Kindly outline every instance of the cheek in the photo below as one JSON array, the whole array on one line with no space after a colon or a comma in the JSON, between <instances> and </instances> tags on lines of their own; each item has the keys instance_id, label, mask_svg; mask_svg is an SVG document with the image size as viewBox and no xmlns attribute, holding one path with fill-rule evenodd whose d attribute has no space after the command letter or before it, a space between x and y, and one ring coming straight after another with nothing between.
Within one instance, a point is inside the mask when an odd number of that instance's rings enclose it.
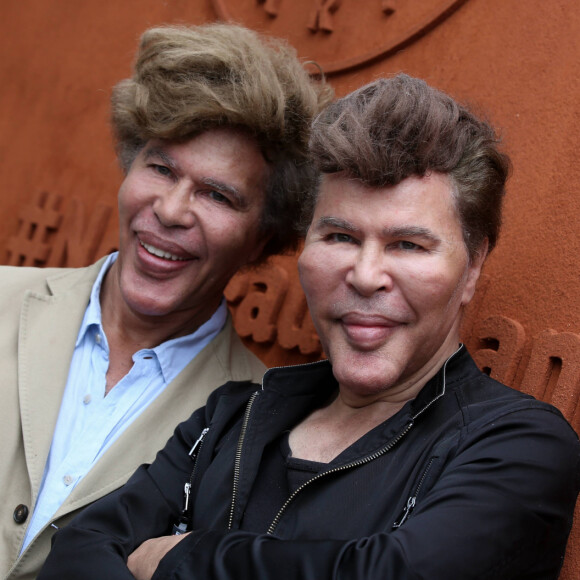
<instances>
[{"instance_id":1,"label":"cheek","mask_svg":"<svg viewBox=\"0 0 580 580\"><path fill-rule=\"evenodd\" d=\"M124 182L119 189L118 198L118 203L119 219L131 219L139 210L142 204L134 188L132 187L130 182Z\"/></svg>"},{"instance_id":2,"label":"cheek","mask_svg":"<svg viewBox=\"0 0 580 580\"><path fill-rule=\"evenodd\" d=\"M127 210L134 212L138 208L152 204L156 198L166 194L166 186L158 181L153 180L145 173L138 169L134 169L129 172L120 186L118 195L119 207L123 206Z\"/></svg>"},{"instance_id":3,"label":"cheek","mask_svg":"<svg viewBox=\"0 0 580 580\"><path fill-rule=\"evenodd\" d=\"M320 325L324 326L328 318L332 318L333 306L345 300L345 287L343 283L343 273L338 264L322 252L313 251L304 253L298 261L298 269L301 283L313 321L320 335L321 331Z\"/></svg>"},{"instance_id":4,"label":"cheek","mask_svg":"<svg viewBox=\"0 0 580 580\"><path fill-rule=\"evenodd\" d=\"M461 277L445 275L441 275L440 270L423 269L405 272L400 279L400 287L408 304L412 307L415 312L421 312L426 316L432 315L437 316L455 309L460 304L465 281Z\"/></svg>"},{"instance_id":5,"label":"cheek","mask_svg":"<svg viewBox=\"0 0 580 580\"><path fill-rule=\"evenodd\" d=\"M118 192L117 201L118 211L120 216L124 215L127 205L127 188L123 182Z\"/></svg>"},{"instance_id":6,"label":"cheek","mask_svg":"<svg viewBox=\"0 0 580 580\"><path fill-rule=\"evenodd\" d=\"M322 274L323 269L321 260L322 258L316 250L310 246L306 246L298 260L298 271L301 284L308 298L319 293L325 284L324 276Z\"/></svg>"},{"instance_id":7,"label":"cheek","mask_svg":"<svg viewBox=\"0 0 580 580\"><path fill-rule=\"evenodd\" d=\"M202 232L208 247L213 248L215 252L220 254L223 261L231 264L246 260L252 255L259 244L257 232L258 228L258 220L246 215L246 219L241 220L227 214L217 215L213 213L202 220L198 213L198 230Z\"/></svg>"},{"instance_id":8,"label":"cheek","mask_svg":"<svg viewBox=\"0 0 580 580\"><path fill-rule=\"evenodd\" d=\"M462 305L462 298L464 286L464 279L448 281L446 285L443 281L438 293L433 299L434 309L443 319L452 322L456 320L460 313Z\"/></svg>"}]
</instances>

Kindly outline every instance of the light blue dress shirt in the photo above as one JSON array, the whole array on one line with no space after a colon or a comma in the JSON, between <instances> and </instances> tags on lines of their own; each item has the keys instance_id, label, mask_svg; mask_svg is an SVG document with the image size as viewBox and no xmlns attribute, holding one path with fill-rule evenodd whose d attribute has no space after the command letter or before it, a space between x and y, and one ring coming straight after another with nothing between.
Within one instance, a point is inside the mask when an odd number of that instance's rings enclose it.
<instances>
[{"instance_id":1,"label":"light blue dress shirt","mask_svg":"<svg viewBox=\"0 0 580 580\"><path fill-rule=\"evenodd\" d=\"M185 367L221 330L227 318L227 307L224 299L210 319L192 334L167 341L152 349L142 349L133 355L133 366L127 375L105 396L106 374L109 362L109 347L101 324L100 289L105 274L117 257L117 252L106 260L94 285L77 340L58 418L39 494L22 547L23 551L37 533L44 527L82 478L122 433Z\"/></svg>"}]
</instances>

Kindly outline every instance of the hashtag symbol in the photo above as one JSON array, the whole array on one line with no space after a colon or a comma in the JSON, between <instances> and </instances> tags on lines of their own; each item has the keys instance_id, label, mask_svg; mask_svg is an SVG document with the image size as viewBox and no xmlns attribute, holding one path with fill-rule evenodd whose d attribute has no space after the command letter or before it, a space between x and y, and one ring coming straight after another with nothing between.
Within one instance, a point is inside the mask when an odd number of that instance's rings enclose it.
<instances>
[{"instance_id":1,"label":"hashtag symbol","mask_svg":"<svg viewBox=\"0 0 580 580\"><path fill-rule=\"evenodd\" d=\"M19 217L19 225L17 234L8 240L7 249L7 264L14 266L42 266L46 261L50 252L50 247L48 240L50 234L58 229L62 218L59 208L61 200L60 196L42 192L36 196L32 205L23 209Z\"/></svg>"},{"instance_id":2,"label":"hashtag symbol","mask_svg":"<svg viewBox=\"0 0 580 580\"><path fill-rule=\"evenodd\" d=\"M88 215L83 200L71 197L62 212L63 216L58 231L52 239L51 252L45 264L46 267L81 267L90 264L94 259L113 211L111 206L100 203Z\"/></svg>"}]
</instances>

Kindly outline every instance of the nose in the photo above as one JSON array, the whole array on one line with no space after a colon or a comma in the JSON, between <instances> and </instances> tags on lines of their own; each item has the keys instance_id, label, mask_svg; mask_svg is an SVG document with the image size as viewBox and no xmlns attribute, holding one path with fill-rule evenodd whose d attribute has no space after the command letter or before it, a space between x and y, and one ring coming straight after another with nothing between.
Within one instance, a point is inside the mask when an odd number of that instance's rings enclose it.
<instances>
[{"instance_id":1,"label":"nose","mask_svg":"<svg viewBox=\"0 0 580 580\"><path fill-rule=\"evenodd\" d=\"M195 216L193 195L187 184L177 183L174 187L164 190L157 195L153 202L153 210L159 221L165 227L180 227L189 228L193 226L196 220Z\"/></svg>"},{"instance_id":2,"label":"nose","mask_svg":"<svg viewBox=\"0 0 580 580\"><path fill-rule=\"evenodd\" d=\"M357 291L360 295L369 297L377 292L390 290L393 286L393 282L388 264L388 260L381 247L375 246L368 246L363 244L357 252L353 263L347 272L346 278L346 282Z\"/></svg>"}]
</instances>

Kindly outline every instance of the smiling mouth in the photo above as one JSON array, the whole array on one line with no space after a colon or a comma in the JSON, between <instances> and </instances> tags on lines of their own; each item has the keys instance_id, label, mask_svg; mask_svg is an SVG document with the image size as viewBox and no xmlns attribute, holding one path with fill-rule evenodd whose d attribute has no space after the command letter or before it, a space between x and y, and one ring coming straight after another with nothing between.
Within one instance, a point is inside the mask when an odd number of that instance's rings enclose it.
<instances>
[{"instance_id":1,"label":"smiling mouth","mask_svg":"<svg viewBox=\"0 0 580 580\"><path fill-rule=\"evenodd\" d=\"M367 327L392 327L399 326L403 322L385 317L381 315L362 314L354 313L347 313L341 317L342 322L348 326Z\"/></svg>"},{"instance_id":2,"label":"smiling mouth","mask_svg":"<svg viewBox=\"0 0 580 580\"><path fill-rule=\"evenodd\" d=\"M350 343L358 349L365 350L373 350L379 347L395 333L404 323L389 319L379 315L369 315L354 313L350 313L341 317L340 321Z\"/></svg>"},{"instance_id":3,"label":"smiling mouth","mask_svg":"<svg viewBox=\"0 0 580 580\"><path fill-rule=\"evenodd\" d=\"M165 251L158 248L152 245L140 241L140 245L149 253L157 257L168 260L173 261L187 261L189 258L184 258Z\"/></svg>"},{"instance_id":4,"label":"smiling mouth","mask_svg":"<svg viewBox=\"0 0 580 580\"><path fill-rule=\"evenodd\" d=\"M362 350L374 350L384 344L396 331L400 327L389 325L347 324L343 324L343 328L349 342L356 348Z\"/></svg>"}]
</instances>

